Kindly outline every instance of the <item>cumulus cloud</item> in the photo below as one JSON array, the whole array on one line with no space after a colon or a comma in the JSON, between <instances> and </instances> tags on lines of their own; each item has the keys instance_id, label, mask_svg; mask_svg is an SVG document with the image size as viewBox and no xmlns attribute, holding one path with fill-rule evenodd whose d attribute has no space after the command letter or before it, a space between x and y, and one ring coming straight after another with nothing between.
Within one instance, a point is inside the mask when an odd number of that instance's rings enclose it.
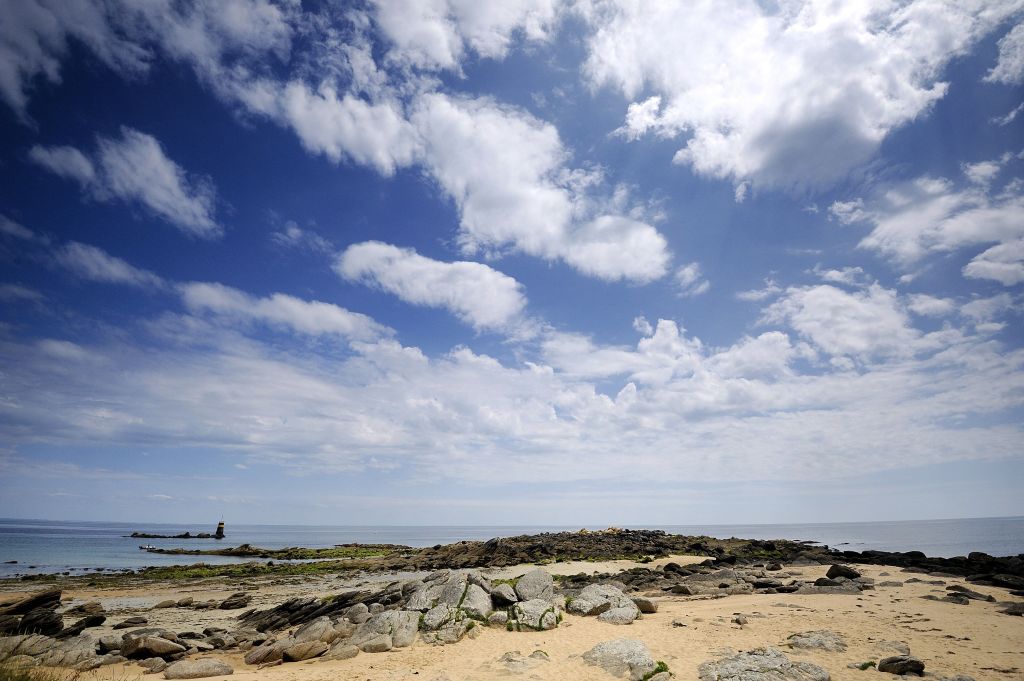
<instances>
[{"instance_id":1,"label":"cumulus cloud","mask_svg":"<svg viewBox=\"0 0 1024 681\"><path fill-rule=\"evenodd\" d=\"M506 481L559 482L595 480L672 482L747 479L809 480L856 475L865 470L1017 454L1021 426L1005 413L1022 405L1024 355L967 329L951 328L932 340L929 353L891 354L854 372L817 365L801 372L798 360L815 361L815 352L780 328L742 339L727 348L710 348L670 320L658 320L634 345L608 346L578 334L546 334L540 356L529 362L503 361L461 347L433 358L388 338L354 342L344 358L318 346L289 349L264 340L262 332L244 336L245 325L221 326L205 307L200 317L165 315L146 324L147 343L132 342L129 328L79 344L49 338L46 343L0 341L0 368L18 399L0 402L0 434L9 442L127 444L144 442L217 449L296 473L332 474L386 466L411 476L429 475L465 485L491 481L497 468ZM213 306L263 322L282 317L268 312L263 299L243 295L242 300ZM1002 299L976 304L978 318L1008 304ZM639 448L646 454L644 467L620 453ZM871 298L871 293L847 294L835 288L834 295Z\"/></svg>"},{"instance_id":2,"label":"cumulus cloud","mask_svg":"<svg viewBox=\"0 0 1024 681\"><path fill-rule=\"evenodd\" d=\"M994 280L1006 286L1010 286L1024 282L1024 239L1018 239L989 248L976 256L963 268L963 275L969 278Z\"/></svg>"},{"instance_id":3,"label":"cumulus cloud","mask_svg":"<svg viewBox=\"0 0 1024 681\"><path fill-rule=\"evenodd\" d=\"M831 185L873 157L882 140L893 130L925 113L948 90L941 78L943 68L1020 8L1016 2L935 2L920 0L897 4L881 1L847 2L840 8L824 0L770 6L751 0L684 3L583 4L583 14L591 27L585 73L594 86L609 85L631 99L645 93L647 97L630 105L622 134L632 138L649 132L685 140L674 160L706 176L798 191Z\"/></svg>"},{"instance_id":4,"label":"cumulus cloud","mask_svg":"<svg viewBox=\"0 0 1024 681\"><path fill-rule=\"evenodd\" d=\"M60 176L77 181L92 197L103 201L117 199L140 204L189 235L205 238L216 238L224 232L214 219L216 197L212 183L204 178L192 176L167 156L158 140L150 135L124 127L119 139L99 137L96 151L91 158L73 147L33 147L28 154L35 163Z\"/></svg>"},{"instance_id":5,"label":"cumulus cloud","mask_svg":"<svg viewBox=\"0 0 1024 681\"><path fill-rule=\"evenodd\" d=\"M762 324L787 324L816 347L833 356L850 358L865 362L881 357L900 356L913 352L913 345L920 335L912 325L897 294L875 283L860 291L850 292L828 285L788 288L782 297L763 311L761 319Z\"/></svg>"},{"instance_id":6,"label":"cumulus cloud","mask_svg":"<svg viewBox=\"0 0 1024 681\"><path fill-rule=\"evenodd\" d=\"M913 313L922 316L934 316L936 317L945 316L952 313L956 308L955 302L950 299L937 297L926 294L911 294L908 298L908 309Z\"/></svg>"},{"instance_id":7,"label":"cumulus cloud","mask_svg":"<svg viewBox=\"0 0 1024 681\"><path fill-rule=\"evenodd\" d=\"M650 225L622 215L579 216L576 209L584 198L574 188L575 175L565 167L568 155L555 128L523 111L485 99L453 98L439 93L421 97L411 119L424 141L424 162L443 191L454 200L460 212L460 245L465 253L489 252L508 247L546 259L562 259L585 274L611 280L624 279L645 282L662 277L666 271L670 256L665 239Z\"/></svg>"},{"instance_id":8,"label":"cumulus cloud","mask_svg":"<svg viewBox=\"0 0 1024 681\"><path fill-rule=\"evenodd\" d=\"M1014 180L1001 187L994 179L1007 164L1015 161L1012 156L1005 155L997 160L971 164L964 167L967 183L958 184L946 178L923 177L883 187L872 200L860 202L860 208L843 221L871 225L871 232L861 240L859 247L879 252L904 269L910 267L930 255L996 243L972 259L964 269L964 276L996 280L1008 286L1020 281L1019 241L1024 235L1024 185ZM846 215L845 209L838 214Z\"/></svg>"},{"instance_id":9,"label":"cumulus cloud","mask_svg":"<svg viewBox=\"0 0 1024 681\"><path fill-rule=\"evenodd\" d=\"M413 250L373 241L350 246L338 257L334 270L347 280L365 283L393 294L410 304L447 309L464 322L479 330L504 330L520 323L527 302L521 284L511 277L483 264L472 262L443 262L420 255Z\"/></svg>"},{"instance_id":10,"label":"cumulus cloud","mask_svg":"<svg viewBox=\"0 0 1024 681\"><path fill-rule=\"evenodd\" d=\"M868 284L871 279L861 267L845 267L836 269L826 268L817 263L810 272L817 276L825 282L842 284L849 286L862 286Z\"/></svg>"},{"instance_id":11,"label":"cumulus cloud","mask_svg":"<svg viewBox=\"0 0 1024 681\"><path fill-rule=\"evenodd\" d=\"M138 268L121 259L111 255L99 248L90 245L72 241L57 249L53 256L56 262L80 278L91 281L126 285L146 289L163 289L166 285L163 279L150 271Z\"/></svg>"},{"instance_id":12,"label":"cumulus cloud","mask_svg":"<svg viewBox=\"0 0 1024 681\"><path fill-rule=\"evenodd\" d=\"M239 321L245 323L258 323L285 329L309 336L338 336L355 341L373 340L394 333L391 329L378 323L370 317L327 302L303 300L287 294L277 293L261 298L255 297L233 288L217 283L192 282L178 286L182 299L187 308L197 313L204 313L230 321Z\"/></svg>"},{"instance_id":13,"label":"cumulus cloud","mask_svg":"<svg viewBox=\"0 0 1024 681\"><path fill-rule=\"evenodd\" d=\"M763 288L757 289L753 289L736 293L735 297L739 300L749 302L758 302L777 295L782 292L782 288L772 279L765 279Z\"/></svg>"},{"instance_id":14,"label":"cumulus cloud","mask_svg":"<svg viewBox=\"0 0 1024 681\"><path fill-rule=\"evenodd\" d=\"M507 54L516 36L529 41L546 40L558 16L558 3L554 0L525 0L513 3L481 3L463 0L373 0L372 16L390 45L387 59L400 64L429 70L442 69L458 71L467 51L471 50L481 57L501 59Z\"/></svg>"},{"instance_id":15,"label":"cumulus cloud","mask_svg":"<svg viewBox=\"0 0 1024 681\"><path fill-rule=\"evenodd\" d=\"M999 54L997 63L986 76L985 80L1010 85L1016 85L1024 82L1024 22L1017 25L998 42Z\"/></svg>"}]
</instances>

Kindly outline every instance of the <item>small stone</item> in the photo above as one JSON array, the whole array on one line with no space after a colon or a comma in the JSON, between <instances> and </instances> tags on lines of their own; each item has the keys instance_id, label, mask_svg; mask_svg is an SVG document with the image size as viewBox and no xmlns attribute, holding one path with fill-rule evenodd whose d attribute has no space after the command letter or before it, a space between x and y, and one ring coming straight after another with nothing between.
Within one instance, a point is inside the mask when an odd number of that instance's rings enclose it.
<instances>
[{"instance_id":1,"label":"small stone","mask_svg":"<svg viewBox=\"0 0 1024 681\"><path fill-rule=\"evenodd\" d=\"M172 599L168 599L159 602L153 606L153 609L163 609L176 607L177 601Z\"/></svg>"},{"instance_id":2,"label":"small stone","mask_svg":"<svg viewBox=\"0 0 1024 681\"><path fill-rule=\"evenodd\" d=\"M658 612L658 603L653 599L641 596L633 596L632 600L642 614L653 614Z\"/></svg>"}]
</instances>

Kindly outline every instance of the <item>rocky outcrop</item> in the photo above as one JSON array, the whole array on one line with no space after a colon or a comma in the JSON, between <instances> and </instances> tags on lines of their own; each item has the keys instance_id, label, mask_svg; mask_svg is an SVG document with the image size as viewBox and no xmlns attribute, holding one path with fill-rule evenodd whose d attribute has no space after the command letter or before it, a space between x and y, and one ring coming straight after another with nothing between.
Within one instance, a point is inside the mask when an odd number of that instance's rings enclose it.
<instances>
[{"instance_id":1,"label":"rocky outcrop","mask_svg":"<svg viewBox=\"0 0 1024 681\"><path fill-rule=\"evenodd\" d=\"M567 610L571 613L585 616L596 615L602 621L614 624L630 624L641 615L639 607L617 587L606 584L591 584L580 591L577 596L567 600Z\"/></svg>"}]
</instances>

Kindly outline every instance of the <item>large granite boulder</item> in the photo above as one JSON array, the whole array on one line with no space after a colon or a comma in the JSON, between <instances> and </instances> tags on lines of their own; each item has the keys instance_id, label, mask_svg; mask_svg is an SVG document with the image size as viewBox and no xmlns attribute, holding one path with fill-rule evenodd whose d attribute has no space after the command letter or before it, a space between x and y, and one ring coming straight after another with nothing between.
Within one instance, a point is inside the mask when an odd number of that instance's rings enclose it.
<instances>
[{"instance_id":1,"label":"large granite boulder","mask_svg":"<svg viewBox=\"0 0 1024 681\"><path fill-rule=\"evenodd\" d=\"M166 659L175 657L186 652L186 648L178 643L156 636L141 636L136 638L125 639L121 648L121 655L130 659L139 659L155 657Z\"/></svg>"},{"instance_id":2,"label":"large granite boulder","mask_svg":"<svg viewBox=\"0 0 1024 681\"><path fill-rule=\"evenodd\" d=\"M390 610L372 616L355 630L349 642L364 652L382 652L395 648L407 647L413 643L418 629L419 619L419 613L413 611L397 610Z\"/></svg>"},{"instance_id":3,"label":"large granite boulder","mask_svg":"<svg viewBox=\"0 0 1024 681\"><path fill-rule=\"evenodd\" d=\"M567 602L567 610L571 613L585 616L596 615L601 616L611 610L617 611L602 621L619 624L632 622L640 616L640 611L637 605L617 587L605 584L591 584L582 589L576 597Z\"/></svg>"},{"instance_id":4,"label":"large granite boulder","mask_svg":"<svg viewBox=\"0 0 1024 681\"><path fill-rule=\"evenodd\" d=\"M554 584L551 575L543 569L537 568L525 574L519 578L515 585L515 592L519 600L526 601L537 599L548 601L553 597Z\"/></svg>"},{"instance_id":5,"label":"large granite boulder","mask_svg":"<svg viewBox=\"0 0 1024 681\"><path fill-rule=\"evenodd\" d=\"M333 642L338 636L334 625L327 616L322 616L299 627L292 635L292 637L296 643L303 643L315 641L321 641L328 644Z\"/></svg>"},{"instance_id":6,"label":"large granite boulder","mask_svg":"<svg viewBox=\"0 0 1024 681\"><path fill-rule=\"evenodd\" d=\"M540 631L553 629L557 627L560 620L559 610L549 600L533 599L516 603L511 609L511 618L509 622L510 628L517 631Z\"/></svg>"},{"instance_id":7,"label":"large granite boulder","mask_svg":"<svg viewBox=\"0 0 1024 681\"><path fill-rule=\"evenodd\" d=\"M632 681L639 681L650 676L655 672L657 665L646 645L642 641L627 639L618 639L600 643L587 652L583 654L583 660L589 664L599 667L615 676L628 678Z\"/></svg>"}]
</instances>

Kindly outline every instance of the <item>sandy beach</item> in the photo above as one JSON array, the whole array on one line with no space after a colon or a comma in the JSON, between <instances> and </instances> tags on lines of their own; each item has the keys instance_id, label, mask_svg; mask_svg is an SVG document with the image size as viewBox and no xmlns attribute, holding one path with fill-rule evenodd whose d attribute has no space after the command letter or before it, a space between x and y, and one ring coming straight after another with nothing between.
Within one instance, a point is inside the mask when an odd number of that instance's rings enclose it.
<instances>
[{"instance_id":1,"label":"sandy beach","mask_svg":"<svg viewBox=\"0 0 1024 681\"><path fill-rule=\"evenodd\" d=\"M345 660L316 659L259 669L244 662L245 651L212 651L191 657L222 660L234 670L232 677L279 681L428 679L446 681L516 677L527 679L612 679L614 675L583 660L583 654L603 641L626 638L644 642L654 659L665 662L674 678L696 680L700 663L765 646L779 647L792 661L813 662L838 681L886 678L873 668L861 671L856 665L898 654L902 642L925 666L925 675L933 678L968 676L978 681L1024 679L1024 619L999 612L1007 603L1020 601L1003 588L974 585L958 577L932 576L888 566L862 565L857 570L878 586L856 594L796 593L696 596L656 592L644 593L657 602L658 609L623 627L567 612L557 628L547 631L509 631L499 626L478 626L456 644L432 645L418 638L412 645L379 653L362 653ZM108 615L105 625L88 630L95 638L116 633L111 626L129 616L145 616L148 627L200 631L207 627L236 628L237 610L195 610L177 607L153 608L159 601L189 597L197 601L222 599L248 587L254 608L268 608L295 596L325 596L350 588L382 586L396 575L380 574L360 577L277 580L243 585L206 583L172 584L107 588L71 588L64 591L62 606L99 601ZM570 562L541 566L552 575L602 574L614 576L632 568L661 569L667 564L694 565L707 559L697 556L668 556L644 565L632 561ZM790 648L788 638L791 634L823 630L837 633L847 648L840 651ZM131 662L105 666L85 674L87 679L119 679L140 677L146 670ZM954 585L994 598L994 602L971 600L968 606L924 597L946 597ZM827 565L782 566L786 575L809 582L826 576ZM537 568L533 564L480 570L490 580L510 579ZM24 592L7 590L2 596L8 601Z\"/></svg>"}]
</instances>

